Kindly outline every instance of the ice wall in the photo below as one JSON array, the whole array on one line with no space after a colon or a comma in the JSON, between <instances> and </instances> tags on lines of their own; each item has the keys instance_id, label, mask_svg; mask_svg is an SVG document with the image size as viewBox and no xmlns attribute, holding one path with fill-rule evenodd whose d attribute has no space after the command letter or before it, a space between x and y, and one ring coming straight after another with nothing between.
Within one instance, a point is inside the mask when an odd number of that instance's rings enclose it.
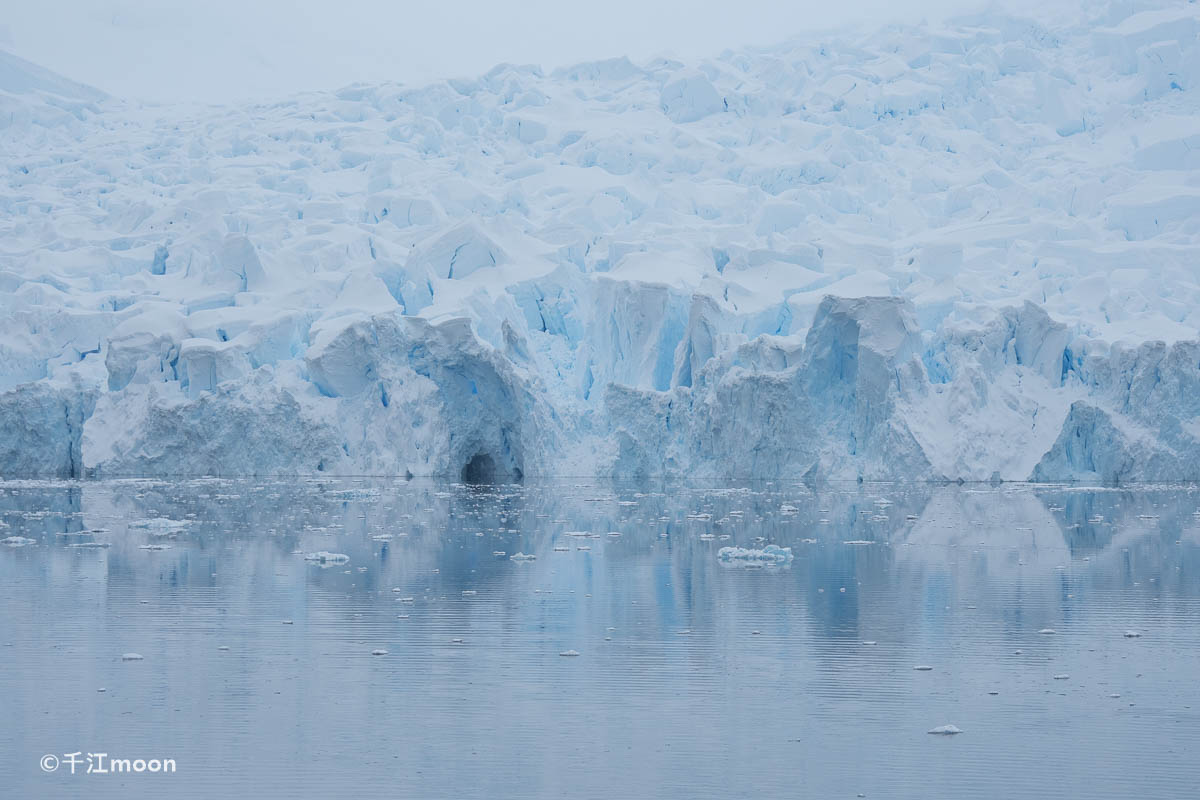
<instances>
[{"instance_id":1,"label":"ice wall","mask_svg":"<svg viewBox=\"0 0 1200 800\"><path fill-rule=\"evenodd\" d=\"M751 478L1133 480L1200 479L1200 283L1197 279L1200 26L1195 4L1120 2L1027 19L988 13L933 27L853 32L728 53L700 63L603 61L552 71L503 64L482 77L423 86L359 85L244 108L136 107L0 53L0 475L346 474L427 475L500 482L534 474Z\"/></svg>"}]
</instances>

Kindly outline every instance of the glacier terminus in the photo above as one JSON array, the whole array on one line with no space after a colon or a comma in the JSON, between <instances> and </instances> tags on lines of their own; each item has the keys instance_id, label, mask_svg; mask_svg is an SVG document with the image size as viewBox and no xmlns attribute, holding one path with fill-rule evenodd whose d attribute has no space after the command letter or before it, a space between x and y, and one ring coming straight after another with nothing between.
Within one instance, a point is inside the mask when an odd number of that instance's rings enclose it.
<instances>
[{"instance_id":1,"label":"glacier terminus","mask_svg":"<svg viewBox=\"0 0 1200 800\"><path fill-rule=\"evenodd\" d=\"M1046 11L1046 19L987 12L936 24L811 36L772 47L736 49L696 63L616 58L553 70L503 63L482 76L423 85L356 85L242 106L145 105L119 99L0 52L0 475L109 478L131 475L410 475L505 483L531 476L1089 481L1200 480L1200 15L1193 3L1112 3Z\"/></svg>"}]
</instances>

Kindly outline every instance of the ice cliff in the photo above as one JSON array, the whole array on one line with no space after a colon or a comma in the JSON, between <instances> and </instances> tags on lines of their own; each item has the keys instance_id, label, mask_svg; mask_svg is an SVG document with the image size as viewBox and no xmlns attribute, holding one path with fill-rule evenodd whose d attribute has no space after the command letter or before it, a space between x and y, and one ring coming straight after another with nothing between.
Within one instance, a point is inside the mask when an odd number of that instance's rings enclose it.
<instances>
[{"instance_id":1,"label":"ice cliff","mask_svg":"<svg viewBox=\"0 0 1200 800\"><path fill-rule=\"evenodd\" d=\"M745 478L1103 480L1200 479L1200 15L1194 4L1114 2L1035 19L986 14L935 26L833 34L727 53L698 64L617 59L553 70L502 64L484 76L426 86L361 85L240 108L129 104L0 52L0 474L67 476L308 473L422 475L500 482L541 474Z\"/></svg>"}]
</instances>

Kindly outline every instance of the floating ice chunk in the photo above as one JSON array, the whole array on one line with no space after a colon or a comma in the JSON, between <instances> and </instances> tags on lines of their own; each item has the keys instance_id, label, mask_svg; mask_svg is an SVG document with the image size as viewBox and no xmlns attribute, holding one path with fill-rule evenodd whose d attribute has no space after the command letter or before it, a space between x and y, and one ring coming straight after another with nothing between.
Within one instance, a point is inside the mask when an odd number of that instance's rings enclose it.
<instances>
[{"instance_id":1,"label":"floating ice chunk","mask_svg":"<svg viewBox=\"0 0 1200 800\"><path fill-rule=\"evenodd\" d=\"M151 535L160 536L168 536L178 532L191 523L185 520L174 520L166 518L150 518L152 519L137 520L129 523L129 528L142 529L147 530Z\"/></svg>"},{"instance_id":2,"label":"floating ice chunk","mask_svg":"<svg viewBox=\"0 0 1200 800\"><path fill-rule=\"evenodd\" d=\"M790 563L793 557L791 548L786 548L775 545L769 545L764 548L758 549L735 547L723 547L718 552L718 559L724 562L749 562L783 564Z\"/></svg>"},{"instance_id":3,"label":"floating ice chunk","mask_svg":"<svg viewBox=\"0 0 1200 800\"><path fill-rule=\"evenodd\" d=\"M536 560L536 555L522 553L518 552L509 557L511 561L527 561Z\"/></svg>"},{"instance_id":4,"label":"floating ice chunk","mask_svg":"<svg viewBox=\"0 0 1200 800\"><path fill-rule=\"evenodd\" d=\"M348 563L350 559L348 555L340 553L334 553L327 551L317 551L319 552L310 553L305 556L305 560L329 566Z\"/></svg>"},{"instance_id":5,"label":"floating ice chunk","mask_svg":"<svg viewBox=\"0 0 1200 800\"><path fill-rule=\"evenodd\" d=\"M1138 631L1134 630L1126 630L1123 635L1126 638L1140 638L1142 634Z\"/></svg>"},{"instance_id":6,"label":"floating ice chunk","mask_svg":"<svg viewBox=\"0 0 1200 800\"><path fill-rule=\"evenodd\" d=\"M1058 674L1053 677L1054 680L1066 680L1070 678L1069 674Z\"/></svg>"},{"instance_id":7,"label":"floating ice chunk","mask_svg":"<svg viewBox=\"0 0 1200 800\"><path fill-rule=\"evenodd\" d=\"M929 730L926 733L936 735L945 735L945 736L961 734L964 731L953 725L943 725Z\"/></svg>"},{"instance_id":8,"label":"floating ice chunk","mask_svg":"<svg viewBox=\"0 0 1200 800\"><path fill-rule=\"evenodd\" d=\"M559 653L560 656L567 657L577 657L581 654L575 650L571 649Z\"/></svg>"},{"instance_id":9,"label":"floating ice chunk","mask_svg":"<svg viewBox=\"0 0 1200 800\"><path fill-rule=\"evenodd\" d=\"M171 549L170 545L158 544L147 544L139 546L139 549L150 551L160 551L164 550Z\"/></svg>"},{"instance_id":10,"label":"floating ice chunk","mask_svg":"<svg viewBox=\"0 0 1200 800\"><path fill-rule=\"evenodd\" d=\"M375 649L370 652L374 656L378 656L387 655L388 651L385 649Z\"/></svg>"},{"instance_id":11,"label":"floating ice chunk","mask_svg":"<svg viewBox=\"0 0 1200 800\"><path fill-rule=\"evenodd\" d=\"M220 651L227 651L231 648L228 647L230 646L222 645L217 648Z\"/></svg>"},{"instance_id":12,"label":"floating ice chunk","mask_svg":"<svg viewBox=\"0 0 1200 800\"><path fill-rule=\"evenodd\" d=\"M498 551L493 551L492 555L495 557L500 558L504 557L507 553L504 551L500 551L496 550Z\"/></svg>"},{"instance_id":13,"label":"floating ice chunk","mask_svg":"<svg viewBox=\"0 0 1200 800\"><path fill-rule=\"evenodd\" d=\"M1056 634L1055 629L1045 628L1038 631L1039 634L1044 635L1052 635Z\"/></svg>"},{"instance_id":14,"label":"floating ice chunk","mask_svg":"<svg viewBox=\"0 0 1200 800\"><path fill-rule=\"evenodd\" d=\"M919 671L929 671L933 670L933 667L929 665L918 665L913 667L914 670Z\"/></svg>"},{"instance_id":15,"label":"floating ice chunk","mask_svg":"<svg viewBox=\"0 0 1200 800\"><path fill-rule=\"evenodd\" d=\"M143 655L133 652L127 652L122 655L122 661L139 661L144 659Z\"/></svg>"},{"instance_id":16,"label":"floating ice chunk","mask_svg":"<svg viewBox=\"0 0 1200 800\"><path fill-rule=\"evenodd\" d=\"M553 549L556 552L568 552L570 548L565 545L555 545Z\"/></svg>"},{"instance_id":17,"label":"floating ice chunk","mask_svg":"<svg viewBox=\"0 0 1200 800\"><path fill-rule=\"evenodd\" d=\"M19 536L10 536L0 541L0 543L12 547L16 547L25 546L30 544L34 544L36 540L30 538Z\"/></svg>"},{"instance_id":18,"label":"floating ice chunk","mask_svg":"<svg viewBox=\"0 0 1200 800\"><path fill-rule=\"evenodd\" d=\"M874 544L875 542L868 540L849 540L843 542L843 544L853 546L862 546Z\"/></svg>"}]
</instances>

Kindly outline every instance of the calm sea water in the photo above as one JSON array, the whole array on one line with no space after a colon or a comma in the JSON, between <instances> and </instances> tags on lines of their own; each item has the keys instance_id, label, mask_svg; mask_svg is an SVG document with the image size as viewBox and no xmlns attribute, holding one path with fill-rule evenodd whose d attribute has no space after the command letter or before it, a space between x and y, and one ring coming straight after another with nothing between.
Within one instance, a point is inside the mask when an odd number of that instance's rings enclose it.
<instances>
[{"instance_id":1,"label":"calm sea water","mask_svg":"<svg viewBox=\"0 0 1200 800\"><path fill-rule=\"evenodd\" d=\"M0 482L0 536L33 540L0 546L0 795L7 797L299 797L360 794L407 798L690 798L723 797L900 798L1196 798L1200 779L1200 496L1195 486L1118 488L766 484L726 489L559 483L490 488L398 482L296 479L281 481ZM73 752L176 761L175 774L71 774L65 757ZM762 567L719 558L721 547L764 548L791 547L791 563ZM343 564L305 560L320 550L349 556ZM46 754L61 760L52 774L38 764ZM926 733L945 724L962 729L956 736Z\"/></svg>"}]
</instances>

